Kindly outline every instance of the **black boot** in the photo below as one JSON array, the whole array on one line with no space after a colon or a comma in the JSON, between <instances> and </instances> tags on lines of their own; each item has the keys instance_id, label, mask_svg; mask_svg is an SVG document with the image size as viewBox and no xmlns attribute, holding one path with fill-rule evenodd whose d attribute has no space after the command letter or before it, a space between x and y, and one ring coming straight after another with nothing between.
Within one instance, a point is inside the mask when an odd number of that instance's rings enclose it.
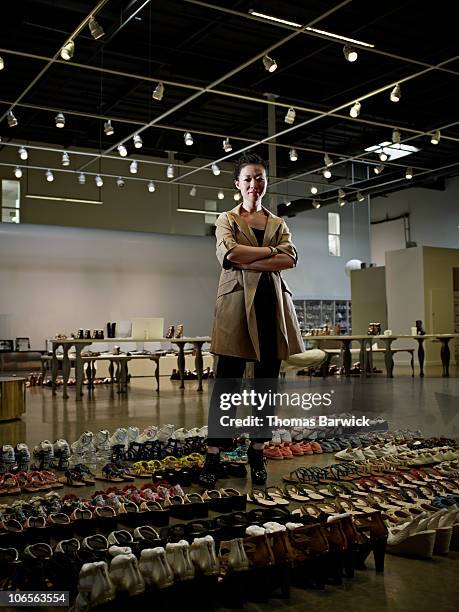
<instances>
[{"instance_id":1,"label":"black boot","mask_svg":"<svg viewBox=\"0 0 459 612\"><path fill-rule=\"evenodd\" d=\"M267 476L267 472L265 468L265 459L263 453L263 449L254 449L253 445L251 444L248 449L247 454L251 470L251 478L253 484L262 485L266 484Z\"/></svg>"},{"instance_id":2,"label":"black boot","mask_svg":"<svg viewBox=\"0 0 459 612\"><path fill-rule=\"evenodd\" d=\"M213 489L217 481L220 470L220 452L216 453L207 453L205 461L199 479L199 484L208 489Z\"/></svg>"}]
</instances>

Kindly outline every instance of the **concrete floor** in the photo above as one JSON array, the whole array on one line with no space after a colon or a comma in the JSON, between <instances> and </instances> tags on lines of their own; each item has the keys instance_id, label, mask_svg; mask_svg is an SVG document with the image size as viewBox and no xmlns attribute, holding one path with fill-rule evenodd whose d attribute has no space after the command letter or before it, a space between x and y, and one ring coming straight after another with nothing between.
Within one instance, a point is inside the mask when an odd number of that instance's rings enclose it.
<instances>
[{"instance_id":1,"label":"concrete floor","mask_svg":"<svg viewBox=\"0 0 459 612\"><path fill-rule=\"evenodd\" d=\"M86 392L82 402L75 402L74 389L70 387L70 398L63 401L61 388L54 398L49 388L33 387L27 390L27 411L22 420L0 424L0 440L2 444L14 444L23 440L31 446L44 439L54 440L63 437L71 442L85 430L115 429L121 426L136 426L142 429L151 424L172 423L179 427L201 426L207 422L207 382L202 394L197 393L195 381L186 382L186 390L180 390L177 383L161 378L161 396L155 396L152 379L132 379L128 395L119 395L114 388L102 385L96 387L94 394L89 398ZM385 575L375 575L371 559L367 561L367 570L357 572L355 578L339 587L328 587L323 591L293 589L290 600L273 599L262 605L248 604L246 610L279 610L298 611L307 609L321 611L337 608L341 612L392 611L415 612L457 610L459 604L458 553L453 551L447 558L436 557L431 561L405 559L387 555ZM459 378L427 378L423 379L402 376L389 380L381 377L366 379L353 378L349 380L335 379L290 380L289 385L315 392L333 388L339 400L335 404L333 412L365 411L370 417L380 413L390 420L391 426L418 429L429 435L444 435L457 438L459 433ZM333 461L333 455L316 456L269 463L269 485L279 484L283 475L301 465L314 464L324 465ZM236 479L232 481L221 481L223 485L246 489L250 481Z\"/></svg>"}]
</instances>

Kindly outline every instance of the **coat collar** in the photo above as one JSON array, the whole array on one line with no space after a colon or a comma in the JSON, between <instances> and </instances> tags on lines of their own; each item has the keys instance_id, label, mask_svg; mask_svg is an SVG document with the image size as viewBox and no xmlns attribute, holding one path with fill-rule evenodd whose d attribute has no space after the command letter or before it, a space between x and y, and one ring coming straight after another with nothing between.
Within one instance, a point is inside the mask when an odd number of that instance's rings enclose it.
<instances>
[{"instance_id":1,"label":"coat collar","mask_svg":"<svg viewBox=\"0 0 459 612\"><path fill-rule=\"evenodd\" d=\"M240 214L241 203L236 206L227 213L227 214L238 226L252 244L254 246L258 246L258 242L254 233L251 228ZM264 235L263 246L269 245L271 239L282 222L281 218L275 215L269 210L262 206L263 211L268 217Z\"/></svg>"}]
</instances>

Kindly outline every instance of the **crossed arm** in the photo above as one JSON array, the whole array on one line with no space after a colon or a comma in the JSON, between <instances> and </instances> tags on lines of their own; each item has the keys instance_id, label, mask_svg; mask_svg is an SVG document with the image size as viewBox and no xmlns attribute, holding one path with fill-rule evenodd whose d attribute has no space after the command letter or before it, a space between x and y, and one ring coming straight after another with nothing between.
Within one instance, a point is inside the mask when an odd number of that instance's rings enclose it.
<instances>
[{"instance_id":1,"label":"crossed arm","mask_svg":"<svg viewBox=\"0 0 459 612\"><path fill-rule=\"evenodd\" d=\"M288 255L280 253L273 256L270 247L257 247L242 245L237 245L229 252L226 258L236 268L264 272L270 272L283 270L293 268L295 264L293 258Z\"/></svg>"}]
</instances>

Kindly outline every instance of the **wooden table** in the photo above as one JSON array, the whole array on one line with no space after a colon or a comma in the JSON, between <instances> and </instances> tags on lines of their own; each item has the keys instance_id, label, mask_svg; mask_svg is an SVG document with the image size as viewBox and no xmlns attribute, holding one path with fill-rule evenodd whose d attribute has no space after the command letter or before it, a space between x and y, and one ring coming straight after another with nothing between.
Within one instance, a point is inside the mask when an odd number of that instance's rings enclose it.
<instances>
[{"instance_id":1,"label":"wooden table","mask_svg":"<svg viewBox=\"0 0 459 612\"><path fill-rule=\"evenodd\" d=\"M450 334L400 335L393 335L389 336L383 335L345 335L341 336L335 335L327 335L315 336L303 335L304 339L312 342L316 340L325 341L338 341L342 343L343 359L343 365L346 377L350 377L351 363L351 353L350 348L352 341L356 341L360 343L360 350L361 376L366 376L370 373L367 367L371 362L371 346L374 341L382 341L385 345L385 357L386 373L387 377L392 378L393 374L394 363L391 348L393 341L400 339L407 339L416 340L418 344L418 358L420 370L420 377L424 377L424 344L425 340L438 341L441 343L441 348L440 353L443 371L441 376L449 377L450 352L449 345L450 339L459 338L459 334L455 333ZM367 343L370 347L367 351Z\"/></svg>"},{"instance_id":2,"label":"wooden table","mask_svg":"<svg viewBox=\"0 0 459 612\"><path fill-rule=\"evenodd\" d=\"M62 347L63 351L62 359L63 393L64 400L68 398L67 385L71 368L71 360L75 360L76 397L79 401L83 395L83 380L84 376L83 365L85 359L81 351L87 346L98 343L109 343L115 345L120 345L127 342L133 343L156 342L169 342L177 345L179 350L177 361L181 381L180 388L184 388L185 356L185 344L189 343L193 345L196 352L195 359L195 366L198 378L198 391L202 392L203 359L202 354L202 347L204 343L210 342L211 337L184 337L179 339L175 338L168 339L164 338L143 338L139 339L133 338L87 339L75 339L71 338L63 340L53 339L49 340L52 346L52 393L56 395L59 357L57 353L58 347ZM119 355L113 355L114 361L118 357L133 358L137 356ZM69 355L69 350L72 346L76 349L74 356ZM146 355L138 357L147 358L151 356Z\"/></svg>"}]
</instances>

